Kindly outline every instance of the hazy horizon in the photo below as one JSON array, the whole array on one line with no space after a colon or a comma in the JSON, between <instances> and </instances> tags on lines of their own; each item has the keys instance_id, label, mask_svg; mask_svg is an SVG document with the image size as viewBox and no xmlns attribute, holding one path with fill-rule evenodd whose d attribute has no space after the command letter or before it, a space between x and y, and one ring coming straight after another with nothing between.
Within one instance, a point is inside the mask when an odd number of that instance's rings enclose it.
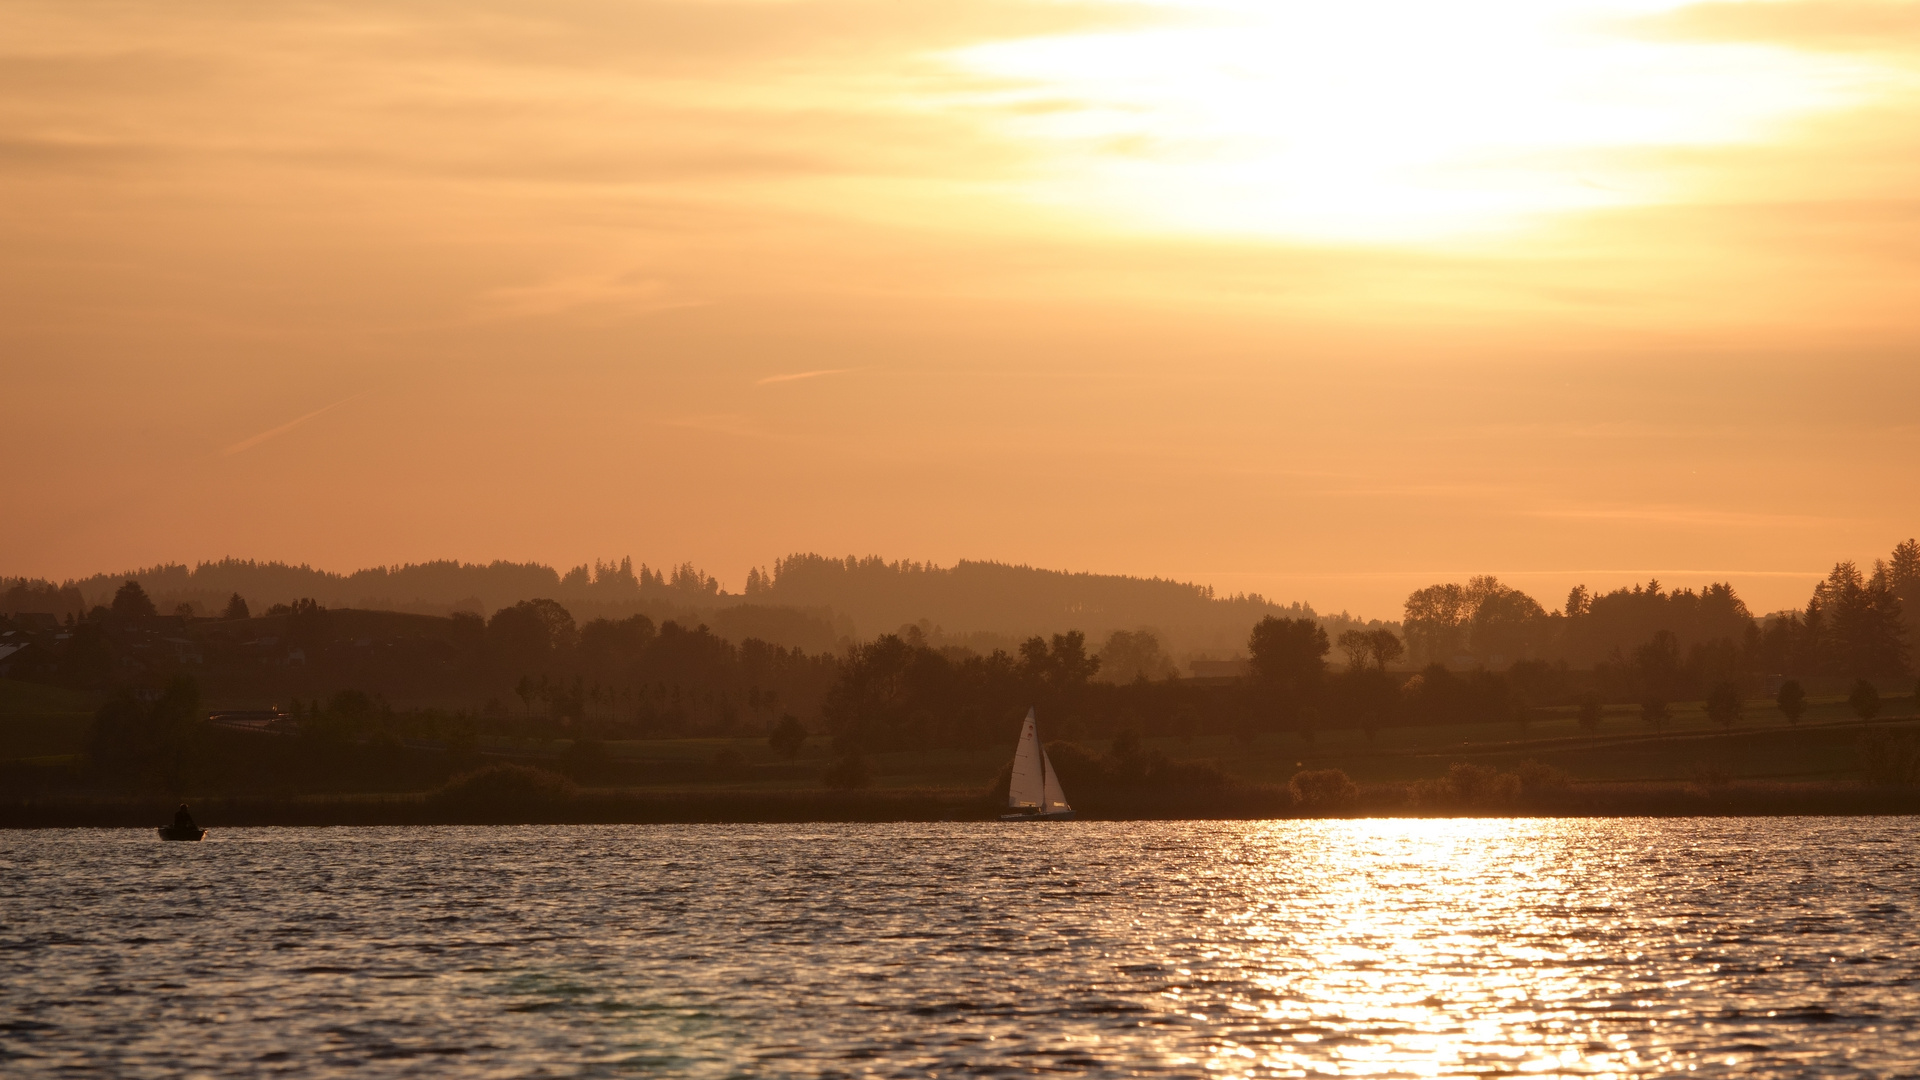
<instances>
[{"instance_id":1,"label":"hazy horizon","mask_svg":"<svg viewBox=\"0 0 1920 1080\"><path fill-rule=\"evenodd\" d=\"M1801 609L1815 584L1841 559L1833 558L1821 570L1751 573L1691 569L1611 570L1503 570L1475 568L1453 570L1243 575L1243 580L1275 580L1284 583L1337 579L1366 585L1366 595L1392 596L1377 609L1358 610L1316 602L1310 595L1271 592L1258 587L1229 588L1204 577L1162 573L1124 573L1085 568L1036 566L1011 560L962 558L947 564L925 559L926 566L950 568L960 563L980 563L1057 574L1164 581L1212 589L1218 597L1253 596L1281 606L1300 604L1325 616L1348 616L1359 621L1397 622L1408 594L1427 585L1488 575L1535 597L1550 611L1558 610L1570 589L1583 584L1597 593L1632 587L1654 580L1669 589L1699 589L1721 581L1733 586L1757 615ZM245 560L263 565L283 565L343 577L371 571L449 562L478 567L499 563L545 567L561 573L573 568L615 563L597 557L582 561L500 558L392 560L360 566L326 566L290 560L259 559ZM95 567L84 573L62 575L21 573L10 567L0 567L0 580L44 580L56 585L132 577L170 567L198 568L240 558L229 555L218 558L159 560L108 570ZM684 565L715 582L721 595L736 600L749 598L746 585L749 574L775 564L780 557L764 559L733 576L687 560L653 562L624 556L634 563L669 573ZM1865 568L1886 554L1884 548L1845 556Z\"/></svg>"}]
</instances>

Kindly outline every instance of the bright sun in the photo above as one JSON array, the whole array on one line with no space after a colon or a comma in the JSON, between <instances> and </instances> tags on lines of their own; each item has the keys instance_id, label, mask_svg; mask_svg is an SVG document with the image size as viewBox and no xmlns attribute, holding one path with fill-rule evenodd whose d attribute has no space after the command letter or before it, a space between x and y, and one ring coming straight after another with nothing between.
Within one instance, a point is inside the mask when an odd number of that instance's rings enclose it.
<instances>
[{"instance_id":1,"label":"bright sun","mask_svg":"<svg viewBox=\"0 0 1920 1080\"><path fill-rule=\"evenodd\" d=\"M998 125L1036 152L1040 165L1029 198L1144 230L1289 237L1303 240L1399 244L1509 232L1550 214L1687 197L1684 180L1662 164L1665 149L1726 146L1765 139L1796 118L1865 101L1876 74L1862 61L1766 46L1687 40L1654 32L1652 20L1682 5L1634 0L1150 0L1172 19L1146 28L996 43L963 51L957 62L1006 88L982 103L1002 109Z\"/></svg>"}]
</instances>

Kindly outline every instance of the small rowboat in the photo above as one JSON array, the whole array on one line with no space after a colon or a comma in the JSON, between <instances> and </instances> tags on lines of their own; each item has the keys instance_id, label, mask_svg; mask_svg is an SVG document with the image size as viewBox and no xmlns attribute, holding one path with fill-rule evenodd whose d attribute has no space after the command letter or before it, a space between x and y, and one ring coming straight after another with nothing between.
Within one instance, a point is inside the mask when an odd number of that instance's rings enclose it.
<instances>
[{"instance_id":1,"label":"small rowboat","mask_svg":"<svg viewBox=\"0 0 1920 1080\"><path fill-rule=\"evenodd\" d=\"M184 827L176 825L158 827L157 831L161 839L167 841L201 841L207 833L206 829L195 827Z\"/></svg>"}]
</instances>

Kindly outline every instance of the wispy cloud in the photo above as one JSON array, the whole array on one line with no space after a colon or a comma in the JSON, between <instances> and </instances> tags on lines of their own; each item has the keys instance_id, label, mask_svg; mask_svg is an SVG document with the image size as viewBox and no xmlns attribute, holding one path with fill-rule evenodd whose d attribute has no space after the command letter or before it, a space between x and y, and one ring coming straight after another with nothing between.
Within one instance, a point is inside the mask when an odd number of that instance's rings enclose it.
<instances>
[{"instance_id":1,"label":"wispy cloud","mask_svg":"<svg viewBox=\"0 0 1920 1080\"><path fill-rule=\"evenodd\" d=\"M1831 49L1874 51L1913 51L1920 34L1920 3L1902 0L1775 0L1765 3L1712 2L1689 4L1631 21L1627 26L1655 36L1688 40L1759 42L1800 50Z\"/></svg>"},{"instance_id":2,"label":"wispy cloud","mask_svg":"<svg viewBox=\"0 0 1920 1080\"><path fill-rule=\"evenodd\" d=\"M700 301L672 295L665 282L629 274L605 274L568 277L526 286L500 288L489 291L484 298L496 313L512 317L537 317L597 309L603 312L641 314L698 305Z\"/></svg>"},{"instance_id":3,"label":"wispy cloud","mask_svg":"<svg viewBox=\"0 0 1920 1080\"><path fill-rule=\"evenodd\" d=\"M1845 523L1851 519L1829 516L1739 511L1669 505L1640 506L1552 507L1519 510L1520 516L1567 520L1586 520L1738 528L1823 527Z\"/></svg>"},{"instance_id":4,"label":"wispy cloud","mask_svg":"<svg viewBox=\"0 0 1920 1080\"><path fill-rule=\"evenodd\" d=\"M759 386L803 380L852 372L857 369L849 368L840 368L836 369L824 369L768 376L756 380L754 385Z\"/></svg>"},{"instance_id":5,"label":"wispy cloud","mask_svg":"<svg viewBox=\"0 0 1920 1080\"><path fill-rule=\"evenodd\" d=\"M288 422L225 447L221 452L221 456L230 456L243 452L269 440L284 434L317 417L336 408L365 396L371 391L363 391L315 410Z\"/></svg>"}]
</instances>

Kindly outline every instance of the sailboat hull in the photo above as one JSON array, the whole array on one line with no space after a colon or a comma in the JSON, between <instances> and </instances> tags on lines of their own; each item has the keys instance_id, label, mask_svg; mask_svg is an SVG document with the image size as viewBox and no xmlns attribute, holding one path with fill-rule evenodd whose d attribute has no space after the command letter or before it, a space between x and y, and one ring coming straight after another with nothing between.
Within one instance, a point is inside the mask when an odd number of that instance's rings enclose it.
<instances>
[{"instance_id":1,"label":"sailboat hull","mask_svg":"<svg viewBox=\"0 0 1920 1080\"><path fill-rule=\"evenodd\" d=\"M1070 809L1042 813L1033 812L1002 814L999 820L1006 821L1049 821L1072 820L1075 816L1075 812Z\"/></svg>"}]
</instances>

